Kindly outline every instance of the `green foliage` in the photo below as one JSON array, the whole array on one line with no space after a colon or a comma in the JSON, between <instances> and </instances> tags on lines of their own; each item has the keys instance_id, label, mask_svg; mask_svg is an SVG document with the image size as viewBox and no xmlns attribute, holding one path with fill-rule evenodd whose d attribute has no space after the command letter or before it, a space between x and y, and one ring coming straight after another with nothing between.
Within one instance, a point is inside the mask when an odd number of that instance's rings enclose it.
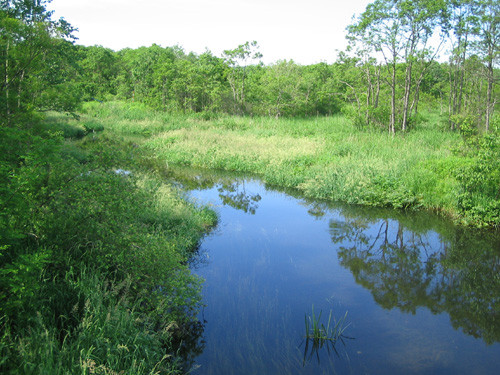
<instances>
[{"instance_id":1,"label":"green foliage","mask_svg":"<svg viewBox=\"0 0 500 375\"><path fill-rule=\"evenodd\" d=\"M216 220L213 213L186 203L174 188L141 172L141 156L131 144L97 133L90 134L77 143L67 143L61 139L63 123L78 121L52 114L49 121L2 129L2 156L0 165L1 193L0 232L1 236L0 299L1 333L0 351L5 359L0 366L2 373L14 373L18 368L24 373L76 373L96 371L106 373L125 371L133 373L169 372L182 365L176 353L176 347L196 318L200 297L200 280L189 272L187 262L201 237ZM84 125L96 127L101 123L91 119L83 119ZM126 166L134 172L127 175L115 171Z\"/></svg>"},{"instance_id":2,"label":"green foliage","mask_svg":"<svg viewBox=\"0 0 500 375\"><path fill-rule=\"evenodd\" d=\"M500 133L498 125L494 122L494 128L491 132L484 134L478 134L475 128L469 124L464 124L460 127L463 138L463 142L462 147L456 151L467 157L467 163L464 163L456 168L455 175L461 187L461 193L459 197L459 207L464 214L464 220L474 222L481 221L486 224L498 226L500 222ZM498 122L498 117L493 121Z\"/></svg>"}]
</instances>

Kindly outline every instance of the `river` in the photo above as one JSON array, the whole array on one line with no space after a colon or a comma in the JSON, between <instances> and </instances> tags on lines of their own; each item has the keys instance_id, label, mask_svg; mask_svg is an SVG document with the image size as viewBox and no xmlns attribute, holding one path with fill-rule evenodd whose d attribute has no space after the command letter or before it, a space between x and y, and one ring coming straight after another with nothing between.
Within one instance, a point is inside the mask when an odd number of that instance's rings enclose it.
<instances>
[{"instance_id":1,"label":"river","mask_svg":"<svg viewBox=\"0 0 500 375\"><path fill-rule=\"evenodd\" d=\"M193 271L203 278L203 306L199 318L203 325L191 373L200 374L495 374L500 367L500 240L498 233L479 232L460 228L433 214L361 207L302 199L297 192L286 192L270 189L257 179L214 175L205 172L183 171L183 181L193 202L212 205L219 216L219 226L204 239L192 265ZM320 323L326 325L330 316L342 325L343 333L336 341L307 339L306 321L317 321L321 311Z\"/></svg>"}]
</instances>

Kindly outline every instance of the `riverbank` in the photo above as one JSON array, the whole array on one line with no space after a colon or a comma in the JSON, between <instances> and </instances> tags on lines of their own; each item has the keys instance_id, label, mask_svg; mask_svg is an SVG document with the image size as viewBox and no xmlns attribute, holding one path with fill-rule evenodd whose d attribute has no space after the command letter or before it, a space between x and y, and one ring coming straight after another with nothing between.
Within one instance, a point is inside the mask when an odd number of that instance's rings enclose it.
<instances>
[{"instance_id":1,"label":"riverbank","mask_svg":"<svg viewBox=\"0 0 500 375\"><path fill-rule=\"evenodd\" d=\"M171 164L258 174L267 184L300 189L307 197L371 206L411 209L425 209L439 212L464 225L479 227L498 227L500 223L499 171L500 147L498 132L493 132L487 137L447 131L437 115L429 114L417 127L406 134L391 135L372 129L358 129L344 116L286 119L196 115L186 116L154 112L141 104L117 102L103 103L87 103L84 109L87 120L129 139L160 164Z\"/></svg>"},{"instance_id":2,"label":"riverbank","mask_svg":"<svg viewBox=\"0 0 500 375\"><path fill-rule=\"evenodd\" d=\"M0 341L0 372L18 374L119 374L181 373L183 367L189 367L192 352L182 349L190 339L196 341L199 335L197 315L200 301L201 280L190 272L188 262L202 237L216 222L215 213L207 208L188 203L178 190L147 170L140 149L118 137L109 129L103 132L96 122L75 121L63 115L52 115L46 120L33 121L23 127L2 129L0 176L1 180L0 253L2 264L0 271L0 324L2 335Z\"/></svg>"}]
</instances>

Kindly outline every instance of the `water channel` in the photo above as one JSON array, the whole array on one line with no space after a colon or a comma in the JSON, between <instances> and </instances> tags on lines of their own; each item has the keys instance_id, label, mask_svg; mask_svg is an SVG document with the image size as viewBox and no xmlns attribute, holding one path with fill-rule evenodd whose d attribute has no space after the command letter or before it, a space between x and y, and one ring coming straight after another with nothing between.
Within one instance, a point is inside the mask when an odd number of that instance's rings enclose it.
<instances>
[{"instance_id":1,"label":"water channel","mask_svg":"<svg viewBox=\"0 0 500 375\"><path fill-rule=\"evenodd\" d=\"M184 171L182 181L193 201L212 205L219 215L219 225L202 243L192 266L193 272L205 279L203 286L203 308L200 315L203 331L198 343L200 353L193 361L191 374L496 374L500 367L500 239L498 233L481 233L456 227L441 218L431 214L367 208L308 200L293 192L275 191L256 179L211 175L204 172ZM343 336L336 341L326 341L317 346L306 338L305 319L311 319L313 308L316 318L322 311L321 322L327 324L329 314L338 321L345 316Z\"/></svg>"}]
</instances>

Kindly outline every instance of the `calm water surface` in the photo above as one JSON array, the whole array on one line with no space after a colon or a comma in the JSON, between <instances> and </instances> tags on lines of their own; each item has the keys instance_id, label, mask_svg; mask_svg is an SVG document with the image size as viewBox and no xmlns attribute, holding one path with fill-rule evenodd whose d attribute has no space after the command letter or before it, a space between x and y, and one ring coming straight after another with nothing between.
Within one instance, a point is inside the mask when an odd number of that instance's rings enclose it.
<instances>
[{"instance_id":1,"label":"calm water surface","mask_svg":"<svg viewBox=\"0 0 500 375\"><path fill-rule=\"evenodd\" d=\"M205 238L193 266L193 271L205 279L203 286L204 307L199 317L204 324L202 339L203 352L194 359L192 374L497 374L500 367L500 244L498 236L458 229L432 215L334 205L307 200L267 188L258 180L224 179L195 174L191 176L191 198L198 202L213 205L221 221L214 232ZM321 321L326 325L329 314L339 319L347 313L345 339L316 348L305 340L305 318L312 315L313 306L316 316L322 311Z\"/></svg>"}]
</instances>

